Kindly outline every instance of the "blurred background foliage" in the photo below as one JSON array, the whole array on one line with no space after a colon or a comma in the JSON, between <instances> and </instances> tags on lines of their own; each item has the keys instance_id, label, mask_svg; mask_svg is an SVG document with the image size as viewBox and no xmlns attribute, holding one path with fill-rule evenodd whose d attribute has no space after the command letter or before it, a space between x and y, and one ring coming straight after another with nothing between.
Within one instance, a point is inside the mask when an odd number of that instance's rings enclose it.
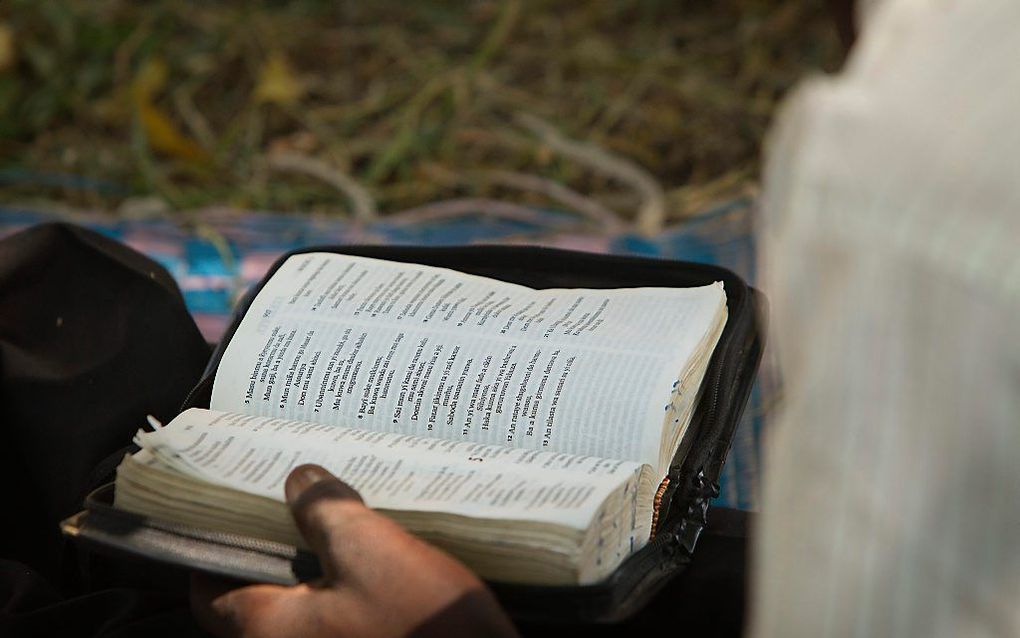
<instances>
[{"instance_id":1,"label":"blurred background foliage","mask_svg":"<svg viewBox=\"0 0 1020 638\"><path fill-rule=\"evenodd\" d=\"M205 2L174 0L9 0L0 4L0 201L117 210L127 214L140 203L166 211L217 205L284 211L303 210L367 217L450 197L490 197L658 222L692 214L711 202L755 189L762 138L777 102L799 77L840 64L838 41L823 4L806 0L481 0L465 3L319 0Z\"/></svg>"}]
</instances>

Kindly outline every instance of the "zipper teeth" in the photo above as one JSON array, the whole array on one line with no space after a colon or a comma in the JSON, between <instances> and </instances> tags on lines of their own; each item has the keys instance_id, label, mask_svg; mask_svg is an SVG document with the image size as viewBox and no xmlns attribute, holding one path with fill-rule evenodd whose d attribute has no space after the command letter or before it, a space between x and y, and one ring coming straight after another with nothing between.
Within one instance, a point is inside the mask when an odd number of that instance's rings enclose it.
<instances>
[{"instance_id":1,"label":"zipper teeth","mask_svg":"<svg viewBox=\"0 0 1020 638\"><path fill-rule=\"evenodd\" d=\"M721 394L720 383L724 370L727 366L728 360L733 349L733 339L728 339L721 344L718 354L718 365L712 370L712 374L709 380L711 386L710 390L709 403L702 421L705 425L714 425L716 421L720 394ZM659 544L674 543L681 546L683 541L674 532L657 534L647 548L658 548ZM734 298L733 316L739 317L751 292L746 285L740 291L740 295ZM677 490L685 489L686 481L681 481L685 458L676 467ZM680 524L691 522L701 525L701 520L691 520L685 512L680 514ZM674 492L671 499L670 508L674 505L672 500L679 497L683 500L685 495ZM693 495L693 503L705 499L701 493ZM714 449L708 454L708 460L715 456Z\"/></svg>"},{"instance_id":2,"label":"zipper teeth","mask_svg":"<svg viewBox=\"0 0 1020 638\"><path fill-rule=\"evenodd\" d=\"M734 340L730 339L722 345L722 348L719 353L719 364L713 372L711 387L711 402L707 410L705 420L709 423L713 423L716 419L716 412L718 407L719 397L721 392L720 383L723 372L730 357ZM749 292L745 289L734 314L739 316L740 312L745 304L747 292Z\"/></svg>"},{"instance_id":3,"label":"zipper teeth","mask_svg":"<svg viewBox=\"0 0 1020 638\"><path fill-rule=\"evenodd\" d=\"M228 532L213 531L156 519L146 516L140 516L143 525L147 528L190 538L200 541L229 547L237 549L247 550L288 559L300 558L303 552L291 545ZM115 517L121 517L121 512L117 510L110 511L110 508L102 507L104 511Z\"/></svg>"},{"instance_id":4,"label":"zipper teeth","mask_svg":"<svg viewBox=\"0 0 1020 638\"><path fill-rule=\"evenodd\" d=\"M713 423L716 419L716 413L718 406L720 391L720 381L730 353L733 345L733 339L728 339L724 340L720 338L721 344L718 353L718 364L714 367L710 381L710 400L703 419L702 423ZM733 316L738 316L743 309L746 292L746 288L742 293L741 298L736 300Z\"/></svg>"}]
</instances>

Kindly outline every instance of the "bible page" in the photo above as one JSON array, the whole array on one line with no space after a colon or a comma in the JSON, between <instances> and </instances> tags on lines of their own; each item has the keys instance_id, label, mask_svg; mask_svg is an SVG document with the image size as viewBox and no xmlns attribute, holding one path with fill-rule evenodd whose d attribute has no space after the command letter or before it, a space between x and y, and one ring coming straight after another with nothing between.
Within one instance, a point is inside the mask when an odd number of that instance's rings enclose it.
<instances>
[{"instance_id":1,"label":"bible page","mask_svg":"<svg viewBox=\"0 0 1020 638\"><path fill-rule=\"evenodd\" d=\"M668 410L676 380L726 301L721 282L699 288L535 289L447 269L329 253L307 253L290 257L258 293L228 345L215 376L211 407L218 410L468 442L612 458L658 466L664 410Z\"/></svg>"}]
</instances>

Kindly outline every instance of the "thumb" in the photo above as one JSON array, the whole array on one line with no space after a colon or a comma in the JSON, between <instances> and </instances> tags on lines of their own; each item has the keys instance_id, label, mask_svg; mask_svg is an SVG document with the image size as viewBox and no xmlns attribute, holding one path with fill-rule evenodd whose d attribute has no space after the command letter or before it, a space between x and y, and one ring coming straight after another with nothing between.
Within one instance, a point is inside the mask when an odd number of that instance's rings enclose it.
<instances>
[{"instance_id":1,"label":"thumb","mask_svg":"<svg viewBox=\"0 0 1020 638\"><path fill-rule=\"evenodd\" d=\"M343 535L345 527L349 529L351 523L370 511L364 504L359 493L352 487L343 482L321 466L306 463L292 470L285 482L285 495L296 525L312 551L318 555L324 574L328 580L335 580L338 560L336 543L339 535Z\"/></svg>"}]
</instances>

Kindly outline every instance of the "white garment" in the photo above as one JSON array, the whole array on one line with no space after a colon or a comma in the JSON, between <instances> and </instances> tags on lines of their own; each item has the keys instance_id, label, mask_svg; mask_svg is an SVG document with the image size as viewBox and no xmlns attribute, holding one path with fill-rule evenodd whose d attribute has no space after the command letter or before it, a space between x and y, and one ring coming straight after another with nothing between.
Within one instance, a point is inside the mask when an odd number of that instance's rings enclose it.
<instances>
[{"instance_id":1,"label":"white garment","mask_svg":"<svg viewBox=\"0 0 1020 638\"><path fill-rule=\"evenodd\" d=\"M1020 0L888 0L870 8L861 38L844 72L835 77L807 82L785 104L768 152L762 229L764 288L772 301L774 337L786 385L784 402L766 442L762 507L756 544L751 631L755 637L1020 636Z\"/></svg>"}]
</instances>

